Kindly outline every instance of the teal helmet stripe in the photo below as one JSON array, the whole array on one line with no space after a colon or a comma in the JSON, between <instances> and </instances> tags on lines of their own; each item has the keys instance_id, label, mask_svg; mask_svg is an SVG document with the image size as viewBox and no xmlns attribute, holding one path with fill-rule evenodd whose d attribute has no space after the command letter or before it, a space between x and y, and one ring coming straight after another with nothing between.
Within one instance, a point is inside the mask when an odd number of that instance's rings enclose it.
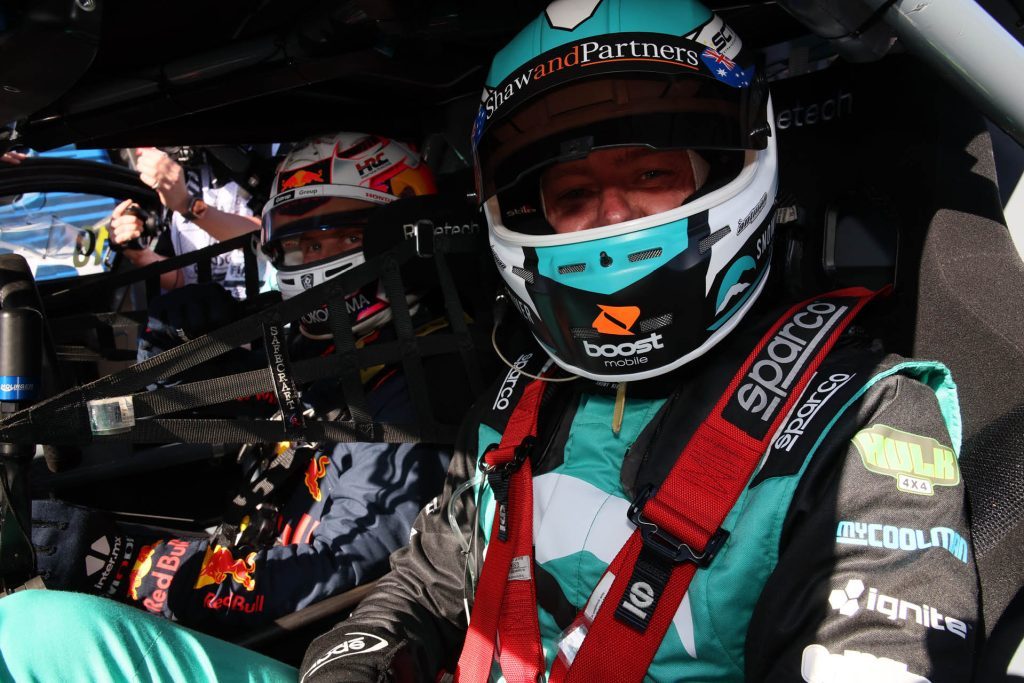
<instances>
[{"instance_id":1,"label":"teal helmet stripe","mask_svg":"<svg viewBox=\"0 0 1024 683\"><path fill-rule=\"evenodd\" d=\"M741 298L724 314L714 323L708 327L708 331L716 331L738 311L746 302L755 291L757 291L761 281L768 271L768 266L769 261L751 284L744 292ZM721 289L725 289L724 281Z\"/></svg>"},{"instance_id":2,"label":"teal helmet stripe","mask_svg":"<svg viewBox=\"0 0 1024 683\"><path fill-rule=\"evenodd\" d=\"M558 0L524 29L494 58L487 80L489 87L495 87L519 68L544 52L577 40L617 33L669 33L681 36L688 34L711 19L712 12L697 2L657 0L626 8L630 0L600 0L594 8L595 0Z\"/></svg>"},{"instance_id":3,"label":"teal helmet stripe","mask_svg":"<svg viewBox=\"0 0 1024 683\"><path fill-rule=\"evenodd\" d=\"M687 218L637 232L567 245L536 248L538 274L568 287L599 294L608 295L624 289L648 276L682 253L688 247ZM637 255L648 254L659 249L659 255L636 260ZM601 265L602 253L612 260L608 266ZM579 272L572 266L586 266Z\"/></svg>"},{"instance_id":4,"label":"teal helmet stripe","mask_svg":"<svg viewBox=\"0 0 1024 683\"><path fill-rule=\"evenodd\" d=\"M734 293L734 288L740 286L740 280L743 274L748 270L752 270L756 268L756 260L751 256L747 255L739 259L729 268L724 277L716 298L716 313L720 313L724 306Z\"/></svg>"}]
</instances>

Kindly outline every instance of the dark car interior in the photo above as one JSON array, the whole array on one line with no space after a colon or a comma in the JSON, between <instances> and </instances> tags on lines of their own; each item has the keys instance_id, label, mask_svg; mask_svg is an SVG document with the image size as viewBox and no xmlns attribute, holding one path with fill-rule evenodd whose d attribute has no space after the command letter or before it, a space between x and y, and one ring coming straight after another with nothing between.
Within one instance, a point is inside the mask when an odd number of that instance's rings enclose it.
<instances>
[{"instance_id":1,"label":"dark car interior","mask_svg":"<svg viewBox=\"0 0 1024 683\"><path fill-rule=\"evenodd\" d=\"M989 646L978 680L1006 680L1006 666L1024 628L1024 348L1024 266L1006 227L989 124L1024 145L1023 114L964 86L965 75L944 70L892 14L909 3L823 0L736 3L714 0L705 2L761 53L771 86L781 163L775 258L787 274L777 295L793 299L840 286L896 284L886 312L885 341L895 353L943 361L954 373L963 410L961 466L968 489ZM445 187L462 196L472 192L469 132L491 54L545 7L546 3L388 0L137 3L124 0L37 0L0 6L0 135L0 150L28 147L41 151L68 144L114 150L144 146L206 148L257 197L265 196L275 167L268 146L338 129L366 130L417 141ZM210 445L171 429L79 445L46 445L28 475L31 490L113 510L173 528L199 531L219 514L236 471L237 444ZM49 382L50 417L70 407L83 386L87 400L140 391L154 375L187 370L187 353L146 367L149 374L131 376L135 347L126 341L145 320L144 307L159 272L124 269L101 275L39 283L37 290L46 318L42 346ZM363 588L277 621L277 625L237 641L294 662L296 640L308 640L357 603ZM494 280L477 287L490 255L478 244L479 254L452 254L452 282L463 307L487 319ZM0 170L0 194L21 192L19 182L73 189L84 171L71 162L30 162ZM978 4L1019 48L1024 36L1024 1L987 0ZM110 166L102 179L108 190L158 211L155 195L129 170ZM200 383L152 398L152 415L172 415L191 398L216 403ZM252 329L239 325L208 335L215 343L242 342ZM163 495L137 495L146 480L157 475L171 483ZM276 301L254 294L248 310L254 321ZM187 520L171 520L187 490L190 512ZM456 334L448 351L457 354L472 340ZM1018 53L1005 55L1007 65L1017 65L1017 90L1023 66ZM20 424L27 445L35 447L30 425ZM16 427L6 407L0 430ZM486 341L476 352L490 358ZM343 360L328 369L341 373Z\"/></svg>"}]
</instances>

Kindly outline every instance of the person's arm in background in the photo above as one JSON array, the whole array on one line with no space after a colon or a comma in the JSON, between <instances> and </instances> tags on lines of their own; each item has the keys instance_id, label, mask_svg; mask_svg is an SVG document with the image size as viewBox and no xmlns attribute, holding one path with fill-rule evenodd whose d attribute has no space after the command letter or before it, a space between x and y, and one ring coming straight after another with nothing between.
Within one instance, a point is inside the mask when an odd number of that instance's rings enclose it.
<instances>
[{"instance_id":1,"label":"person's arm in background","mask_svg":"<svg viewBox=\"0 0 1024 683\"><path fill-rule=\"evenodd\" d=\"M188 209L189 196L182 167L163 152L154 148L145 148L140 151L137 162L137 166L142 182L156 190L164 206L183 215ZM240 215L222 211L209 205L201 215L191 221L218 240L223 241L258 230L260 226L260 218Z\"/></svg>"},{"instance_id":2,"label":"person's arm in background","mask_svg":"<svg viewBox=\"0 0 1024 683\"><path fill-rule=\"evenodd\" d=\"M467 562L472 562L477 576L480 569L480 548L474 548L468 557L461 544L472 537L477 511L471 492L455 497L456 490L475 473L475 434L467 445L464 434L461 447L457 447L439 503L427 506L418 514L409 544L391 555L391 571L379 580L374 589L360 604L350 617L316 639L309 645L301 667L302 680L307 682L422 681L433 681L440 670L453 665L467 628L465 599L471 598L473 587L466 585ZM459 533L454 532L447 517L450 511L459 524ZM345 647L345 643L358 644L358 649Z\"/></svg>"},{"instance_id":3,"label":"person's arm in background","mask_svg":"<svg viewBox=\"0 0 1024 683\"><path fill-rule=\"evenodd\" d=\"M0 155L0 161L13 165L21 164L19 163L28 157L28 155L23 153L11 150Z\"/></svg>"},{"instance_id":4,"label":"person's arm in background","mask_svg":"<svg viewBox=\"0 0 1024 683\"><path fill-rule=\"evenodd\" d=\"M127 211L133 206L132 200L124 200L113 210L109 233L111 241L120 245L142 236L143 222L139 217ZM135 267L143 267L166 259L168 256L149 249L124 248L122 253ZM167 290L178 288L185 283L180 270L175 270L160 275L160 285L162 289Z\"/></svg>"},{"instance_id":5,"label":"person's arm in background","mask_svg":"<svg viewBox=\"0 0 1024 683\"><path fill-rule=\"evenodd\" d=\"M152 538L149 531L123 528L107 513L52 500L33 501L33 537L40 571L49 588L105 595L204 631L221 632L255 627L372 580L386 571L389 554L408 543L413 520L424 505L441 490L449 449L428 444L356 443L317 452L304 478L298 478L293 497L323 498L324 514L315 520L307 514L293 519L285 533L290 543L261 548L223 548L203 538Z\"/></svg>"}]
</instances>

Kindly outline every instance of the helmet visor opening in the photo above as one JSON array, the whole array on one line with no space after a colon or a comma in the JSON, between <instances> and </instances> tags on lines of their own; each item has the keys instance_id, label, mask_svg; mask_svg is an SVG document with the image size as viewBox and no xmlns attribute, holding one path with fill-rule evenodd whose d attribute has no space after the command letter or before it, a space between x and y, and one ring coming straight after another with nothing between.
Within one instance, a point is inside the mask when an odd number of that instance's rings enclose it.
<instances>
[{"instance_id":1,"label":"helmet visor opening","mask_svg":"<svg viewBox=\"0 0 1024 683\"><path fill-rule=\"evenodd\" d=\"M500 211L500 222L506 229L526 235L543 235L566 231L566 220L592 209L599 187L616 187L623 195L641 196L644 209L656 213L675 209L719 188L736 178L743 169L748 152L741 150L702 149L698 151L689 145L662 147L649 142L596 145L585 155L575 156L558 155L546 160L543 153L530 161L526 171L510 173L494 197L493 210ZM593 154L593 161L578 171L576 162L590 159ZM567 131L568 136L594 131L589 129L583 131ZM601 228L619 221L613 221L592 226Z\"/></svg>"},{"instance_id":2,"label":"helmet visor opening","mask_svg":"<svg viewBox=\"0 0 1024 683\"><path fill-rule=\"evenodd\" d=\"M580 79L548 91L490 121L476 147L481 197L484 201L512 185L541 166L582 158L595 149L633 145L661 149L736 150L765 149L766 94L758 79L748 87L733 87L704 76L628 73Z\"/></svg>"},{"instance_id":3,"label":"helmet visor opening","mask_svg":"<svg viewBox=\"0 0 1024 683\"><path fill-rule=\"evenodd\" d=\"M275 207L263 216L262 236L263 249L275 267L302 265L312 240L331 241L331 250L338 249L329 256L319 257L315 261L327 260L340 254L362 249L362 237L374 208L296 218L292 215L279 213ZM358 236L358 245L353 241Z\"/></svg>"}]
</instances>

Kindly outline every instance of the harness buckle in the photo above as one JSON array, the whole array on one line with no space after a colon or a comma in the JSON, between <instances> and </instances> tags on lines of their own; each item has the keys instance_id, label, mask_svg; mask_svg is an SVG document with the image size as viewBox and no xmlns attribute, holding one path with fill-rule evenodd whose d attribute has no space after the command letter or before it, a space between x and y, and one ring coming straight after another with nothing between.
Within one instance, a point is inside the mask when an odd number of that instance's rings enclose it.
<instances>
[{"instance_id":1,"label":"harness buckle","mask_svg":"<svg viewBox=\"0 0 1024 683\"><path fill-rule=\"evenodd\" d=\"M489 479L493 474L508 478L519 470L523 463L530 457L536 441L535 437L527 435L520 444L515 447L512 460L494 465L485 462L486 454L499 448L498 444L490 444L485 450L484 455L479 464L479 468Z\"/></svg>"},{"instance_id":2,"label":"harness buckle","mask_svg":"<svg viewBox=\"0 0 1024 683\"><path fill-rule=\"evenodd\" d=\"M482 459L479 465L480 470L484 473L491 488L497 506L498 526L498 539L503 542L508 540L508 504L512 477L527 459L532 451L535 441L535 437L527 435L514 449L512 459L498 464L492 465ZM485 449L484 458L487 453L499 448L497 444L492 444Z\"/></svg>"},{"instance_id":3,"label":"harness buckle","mask_svg":"<svg viewBox=\"0 0 1024 683\"><path fill-rule=\"evenodd\" d=\"M655 492L654 484L648 484L637 496L628 508L627 517L640 530L644 548L652 551L662 558L674 564L690 562L701 568L707 567L729 536L729 532L720 527L710 538L702 552L697 552L692 547L663 530L656 524L643 515L643 507Z\"/></svg>"}]
</instances>

